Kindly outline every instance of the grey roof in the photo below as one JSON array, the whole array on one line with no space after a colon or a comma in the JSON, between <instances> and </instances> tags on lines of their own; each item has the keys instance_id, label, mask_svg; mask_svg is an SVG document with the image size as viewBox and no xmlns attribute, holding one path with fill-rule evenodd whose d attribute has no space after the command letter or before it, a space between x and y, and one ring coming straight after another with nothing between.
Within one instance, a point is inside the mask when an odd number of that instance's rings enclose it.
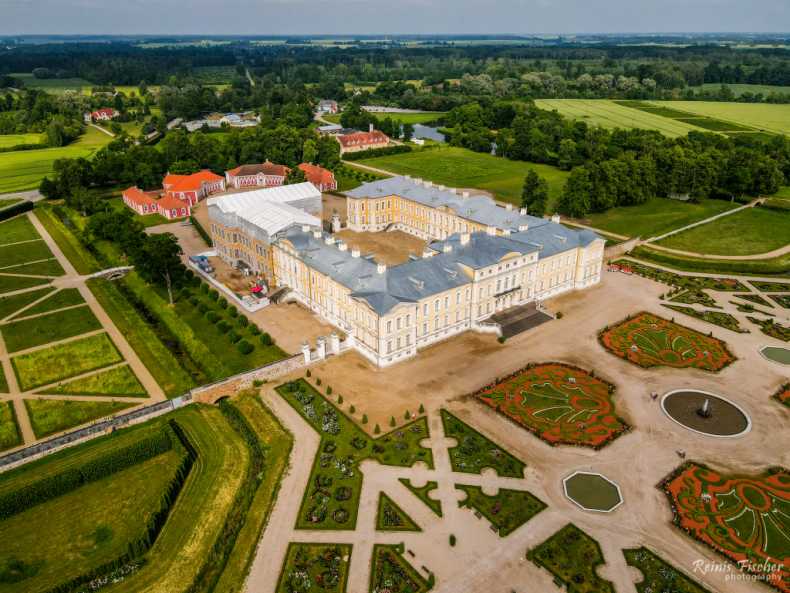
<instances>
[{"instance_id":1,"label":"grey roof","mask_svg":"<svg viewBox=\"0 0 790 593\"><path fill-rule=\"evenodd\" d=\"M547 224L547 220L526 214L522 216L518 209L508 209L500 206L487 195L476 195L464 198L456 190L404 176L396 176L364 184L346 193L349 198L376 198L397 195L434 208L447 207L463 218L488 226L493 226L499 229L517 232L522 225L531 228Z\"/></svg>"},{"instance_id":2,"label":"grey roof","mask_svg":"<svg viewBox=\"0 0 790 593\"><path fill-rule=\"evenodd\" d=\"M473 269L478 269L492 265L500 261L505 255L515 252L523 255L538 251L538 247L524 242L501 236L493 236L486 233L471 233L467 245L461 245L461 234L454 234L446 240L433 242L429 247L441 253L447 245L453 247L451 252L454 260Z\"/></svg>"},{"instance_id":3,"label":"grey roof","mask_svg":"<svg viewBox=\"0 0 790 593\"><path fill-rule=\"evenodd\" d=\"M587 246L600 237L592 231L585 229L580 230L570 229L558 223L549 222L544 225L511 235L512 240L539 248L539 259L543 259L568 250Z\"/></svg>"}]
</instances>

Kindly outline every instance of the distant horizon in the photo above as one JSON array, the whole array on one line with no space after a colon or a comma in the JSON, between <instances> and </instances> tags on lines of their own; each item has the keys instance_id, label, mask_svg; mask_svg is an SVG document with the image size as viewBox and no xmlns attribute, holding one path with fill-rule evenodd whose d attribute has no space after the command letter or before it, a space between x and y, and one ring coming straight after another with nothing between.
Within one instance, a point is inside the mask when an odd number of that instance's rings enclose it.
<instances>
[{"instance_id":1,"label":"distant horizon","mask_svg":"<svg viewBox=\"0 0 790 593\"><path fill-rule=\"evenodd\" d=\"M360 33L350 32L320 33L298 32L274 34L260 33L163 33L143 33L139 32L117 33L88 32L76 33L0 33L0 37L20 37L24 38L47 37L58 37L69 38L84 37L153 38L166 37L170 38L233 39L257 38L270 39L287 39L295 37L316 38L352 38L377 39L382 37L403 38L515 38L570 37L615 37L624 36L647 37L667 36L675 37L712 36L718 35L727 36L790 36L790 30L780 31L731 31L725 30L707 31L625 31L553 32L549 31L528 33L498 32L437 32L433 33L377 32Z\"/></svg>"}]
</instances>

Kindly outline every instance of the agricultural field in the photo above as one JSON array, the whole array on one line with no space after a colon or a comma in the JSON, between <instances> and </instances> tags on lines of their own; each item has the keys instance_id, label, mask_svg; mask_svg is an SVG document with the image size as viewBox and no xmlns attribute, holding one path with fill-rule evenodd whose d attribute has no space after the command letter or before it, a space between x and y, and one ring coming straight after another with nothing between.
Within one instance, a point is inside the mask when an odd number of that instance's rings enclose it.
<instances>
[{"instance_id":1,"label":"agricultural field","mask_svg":"<svg viewBox=\"0 0 790 593\"><path fill-rule=\"evenodd\" d=\"M456 188L473 188L492 192L497 199L519 205L525 177L528 171L533 170L546 179L549 185L550 195L549 212L563 190L568 173L551 166L509 160L484 153L477 153L464 148L440 146L427 149L417 150L407 153L380 157L358 161L362 164L403 175L411 175Z\"/></svg>"},{"instance_id":2,"label":"agricultural field","mask_svg":"<svg viewBox=\"0 0 790 593\"><path fill-rule=\"evenodd\" d=\"M39 133L27 133L25 134L18 134L0 135L0 149L5 149L17 146L24 145L38 144L43 142L43 135Z\"/></svg>"},{"instance_id":3,"label":"agricultural field","mask_svg":"<svg viewBox=\"0 0 790 593\"><path fill-rule=\"evenodd\" d=\"M725 343L713 337L702 334L694 330L646 312L642 312L625 320L614 326L604 328L599 335L599 340L603 346L613 354L643 368L659 366L667 366L675 368L695 368L716 373L736 360L729 351Z\"/></svg>"},{"instance_id":4,"label":"agricultural field","mask_svg":"<svg viewBox=\"0 0 790 593\"><path fill-rule=\"evenodd\" d=\"M790 474L778 468L760 476L734 476L724 474L691 461L679 468L663 482L663 488L673 508L675 523L684 533L705 544L735 563L747 560L746 570L768 562L779 569L760 573L779 591L790 592L790 567L785 563L790 551Z\"/></svg>"},{"instance_id":5,"label":"agricultural field","mask_svg":"<svg viewBox=\"0 0 790 593\"><path fill-rule=\"evenodd\" d=\"M750 255L767 253L787 245L790 234L790 210L784 211L768 208L755 207L745 209L733 214L662 239L657 245L679 250L705 254L722 255Z\"/></svg>"},{"instance_id":6,"label":"agricultural field","mask_svg":"<svg viewBox=\"0 0 790 593\"><path fill-rule=\"evenodd\" d=\"M602 99L539 99L534 102L539 108L551 111L556 110L563 116L570 119L580 120L589 124L611 129L615 128L656 130L669 137L685 136L691 131L705 131L700 127L683 122L673 120L659 115L648 113L622 105L610 100Z\"/></svg>"},{"instance_id":7,"label":"agricultural field","mask_svg":"<svg viewBox=\"0 0 790 593\"><path fill-rule=\"evenodd\" d=\"M322 437L297 520L297 529L326 529L355 530L362 482L362 475L357 465L366 458L374 459L385 465L409 467L420 461L433 468L432 450L420 447L420 441L429 437L427 420L423 417L374 439L370 437L361 429L339 408L304 379L280 385L276 390Z\"/></svg>"},{"instance_id":8,"label":"agricultural field","mask_svg":"<svg viewBox=\"0 0 790 593\"><path fill-rule=\"evenodd\" d=\"M613 398L614 386L581 369L558 363L550 363L531 366L475 394L478 399L551 445L568 444L598 448L610 442L629 429L628 425L616 415Z\"/></svg>"},{"instance_id":9,"label":"agricultural field","mask_svg":"<svg viewBox=\"0 0 790 593\"><path fill-rule=\"evenodd\" d=\"M701 89L708 91L719 91L722 85L730 89L737 98L747 93L756 94L762 94L765 96L772 94L783 94L790 95L790 86L758 85L760 84L732 84L706 83L699 86L689 87L695 90Z\"/></svg>"},{"instance_id":10,"label":"agricultural field","mask_svg":"<svg viewBox=\"0 0 790 593\"><path fill-rule=\"evenodd\" d=\"M0 193L13 192L37 188L41 180L52 171L54 161L61 158L88 158L97 150L112 140L110 136L92 127L87 127L85 133L75 142L65 147L51 148L0 153Z\"/></svg>"},{"instance_id":11,"label":"agricultural field","mask_svg":"<svg viewBox=\"0 0 790 593\"><path fill-rule=\"evenodd\" d=\"M13 73L9 75L23 81L25 88L43 90L50 93L64 93L68 91L76 92L80 93L87 92L93 87L98 85L81 78L66 78L60 79L56 78L42 79L34 77L32 73Z\"/></svg>"},{"instance_id":12,"label":"agricultural field","mask_svg":"<svg viewBox=\"0 0 790 593\"><path fill-rule=\"evenodd\" d=\"M594 213L582 222L595 228L625 236L647 238L660 235L670 231L708 218L735 208L737 204L721 200L704 200L699 204L664 198L654 197L642 204L633 206L619 206L602 213Z\"/></svg>"},{"instance_id":13,"label":"agricultural field","mask_svg":"<svg viewBox=\"0 0 790 593\"><path fill-rule=\"evenodd\" d=\"M484 468L494 469L500 477L522 478L524 474L525 464L508 452L446 410L441 409L441 417L445 435L456 440L457 445L448 449L453 472L480 474Z\"/></svg>"},{"instance_id":14,"label":"agricultural field","mask_svg":"<svg viewBox=\"0 0 790 593\"><path fill-rule=\"evenodd\" d=\"M743 103L729 102L683 101L649 101L649 103L660 107L665 106L699 116L714 118L736 124L740 124L771 133L789 135L790 131L790 104Z\"/></svg>"},{"instance_id":15,"label":"agricultural field","mask_svg":"<svg viewBox=\"0 0 790 593\"><path fill-rule=\"evenodd\" d=\"M595 568L605 563L599 543L573 524L568 524L540 545L528 552L527 557L536 564L546 569L567 587L568 593L616 593L612 582L599 577Z\"/></svg>"}]
</instances>

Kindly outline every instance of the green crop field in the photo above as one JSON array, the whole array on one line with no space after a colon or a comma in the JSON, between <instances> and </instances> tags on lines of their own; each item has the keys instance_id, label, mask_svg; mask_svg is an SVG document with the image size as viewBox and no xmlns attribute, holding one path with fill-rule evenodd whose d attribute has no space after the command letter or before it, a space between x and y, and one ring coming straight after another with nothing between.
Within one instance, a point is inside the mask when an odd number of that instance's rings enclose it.
<instances>
[{"instance_id":1,"label":"green crop field","mask_svg":"<svg viewBox=\"0 0 790 593\"><path fill-rule=\"evenodd\" d=\"M524 179L529 170L534 170L548 181L552 201L557 199L562 192L568 173L551 166L510 160L457 147L438 147L422 150L416 150L409 153L367 159L359 162L366 165L386 170L396 174L411 175L456 188L474 188L493 192L498 199L519 205Z\"/></svg>"},{"instance_id":2,"label":"green crop field","mask_svg":"<svg viewBox=\"0 0 790 593\"><path fill-rule=\"evenodd\" d=\"M539 108L547 110L556 110L564 117L585 121L589 124L596 125L607 128L638 129L656 130L669 137L685 136L689 131L703 131L702 128L655 114L648 113L618 104L612 101L603 99L597 100L569 99L539 99L534 102Z\"/></svg>"},{"instance_id":3,"label":"green crop field","mask_svg":"<svg viewBox=\"0 0 790 593\"><path fill-rule=\"evenodd\" d=\"M790 234L790 212L756 207L747 209L661 240L657 244L665 247L698 253L720 255L749 255L766 253L787 245Z\"/></svg>"},{"instance_id":4,"label":"green crop field","mask_svg":"<svg viewBox=\"0 0 790 593\"><path fill-rule=\"evenodd\" d=\"M0 149L13 147L15 146L22 145L37 144L43 142L43 135L38 133L27 133L25 134L18 134L0 135Z\"/></svg>"},{"instance_id":5,"label":"green crop field","mask_svg":"<svg viewBox=\"0 0 790 593\"><path fill-rule=\"evenodd\" d=\"M790 104L779 104L691 101L652 101L648 103L659 106L666 106L693 114L704 116L753 127L765 131L780 134L790 135Z\"/></svg>"},{"instance_id":6,"label":"green crop field","mask_svg":"<svg viewBox=\"0 0 790 593\"><path fill-rule=\"evenodd\" d=\"M41 180L52 171L54 161L61 158L68 158L89 157L97 150L111 141L112 137L92 127L88 127L85 133L77 141L66 147L19 151L0 153L0 193L19 191L37 188Z\"/></svg>"},{"instance_id":7,"label":"green crop field","mask_svg":"<svg viewBox=\"0 0 790 593\"><path fill-rule=\"evenodd\" d=\"M647 238L665 233L737 207L737 204L720 200L705 200L698 204L663 198L652 198L643 204L611 208L605 212L592 214L584 222L596 228L626 236Z\"/></svg>"},{"instance_id":8,"label":"green crop field","mask_svg":"<svg viewBox=\"0 0 790 593\"><path fill-rule=\"evenodd\" d=\"M790 95L790 86L781 86L750 84L727 84L723 85L719 83L706 83L700 86L690 87L696 90L717 91L723 86L727 87L737 97L747 93L769 95L774 93Z\"/></svg>"}]
</instances>

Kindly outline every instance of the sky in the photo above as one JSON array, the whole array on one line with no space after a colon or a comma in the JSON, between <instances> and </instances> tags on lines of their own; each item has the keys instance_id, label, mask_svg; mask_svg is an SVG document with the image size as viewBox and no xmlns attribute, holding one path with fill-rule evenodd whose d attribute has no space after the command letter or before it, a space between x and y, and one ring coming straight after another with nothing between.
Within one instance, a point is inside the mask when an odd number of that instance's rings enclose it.
<instances>
[{"instance_id":1,"label":"sky","mask_svg":"<svg viewBox=\"0 0 790 593\"><path fill-rule=\"evenodd\" d=\"M0 35L39 34L149 34L156 35L205 34L230 35L347 34L422 34L503 33L524 34L547 33L754 32L790 32L790 0L119 0L0 0Z\"/></svg>"}]
</instances>

